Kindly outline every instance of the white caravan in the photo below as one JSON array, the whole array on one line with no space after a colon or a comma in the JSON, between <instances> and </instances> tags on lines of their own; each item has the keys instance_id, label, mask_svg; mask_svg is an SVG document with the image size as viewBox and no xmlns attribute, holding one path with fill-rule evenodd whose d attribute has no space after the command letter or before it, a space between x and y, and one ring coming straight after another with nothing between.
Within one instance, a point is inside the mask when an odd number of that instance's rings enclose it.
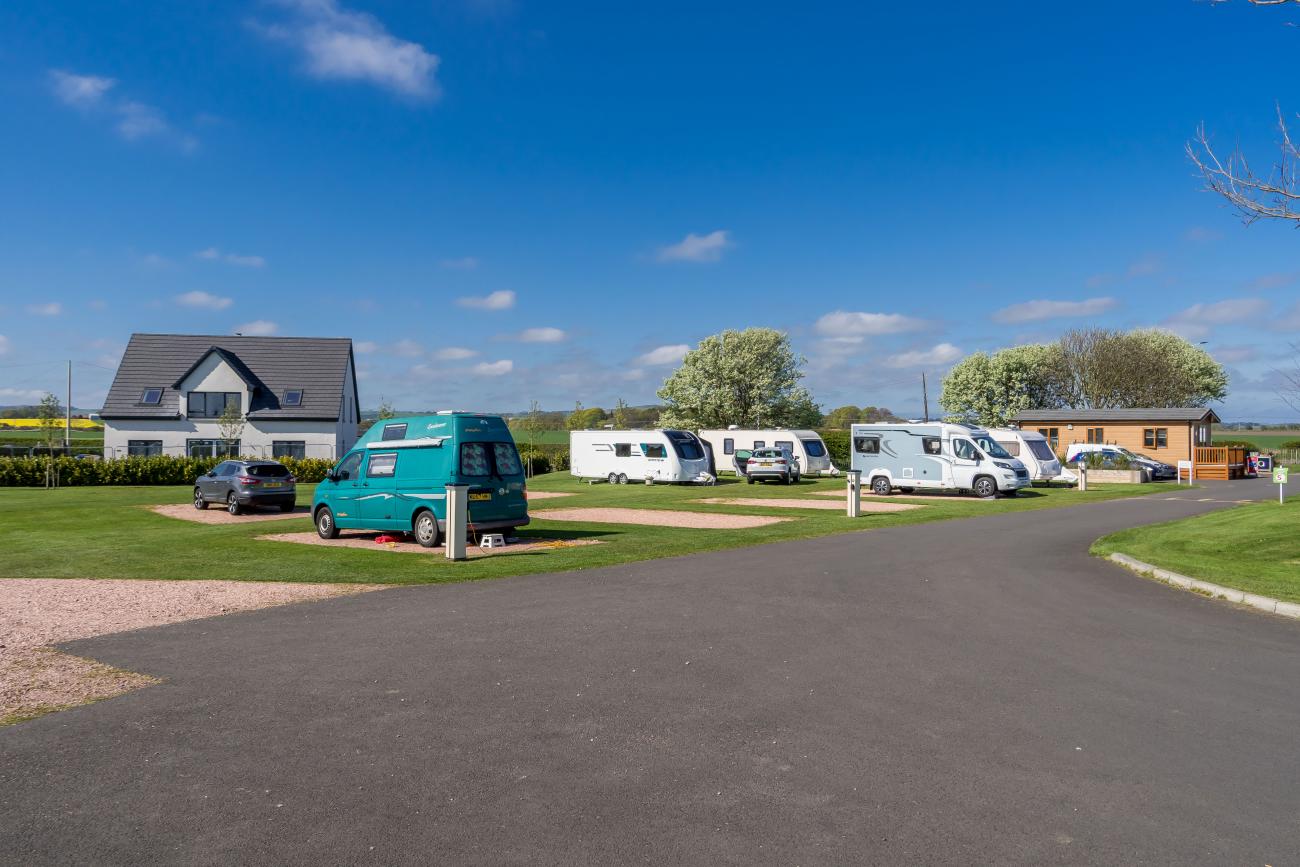
<instances>
[{"instance_id":1,"label":"white caravan","mask_svg":"<svg viewBox=\"0 0 1300 867\"><path fill-rule=\"evenodd\" d=\"M701 441L692 432L666 429L644 430L602 430L570 431L570 473L575 477L591 479L606 479L610 484L646 481L668 483L711 483L715 479L709 472L707 455Z\"/></svg>"},{"instance_id":2,"label":"white caravan","mask_svg":"<svg viewBox=\"0 0 1300 867\"><path fill-rule=\"evenodd\" d=\"M1031 483L1041 481L1049 484L1062 476L1062 466L1057 456L1052 450L1045 436L1037 432L1013 428L989 428L988 433L1005 451L1022 462L1029 472Z\"/></svg>"},{"instance_id":3,"label":"white caravan","mask_svg":"<svg viewBox=\"0 0 1300 867\"><path fill-rule=\"evenodd\" d=\"M1030 485L1028 469L996 443L985 430L964 425L935 422L918 424L854 424L851 428L851 468L862 472L862 480L876 495L887 495L897 488L907 493L917 490L945 490L970 491L981 497L991 497L1000 493L1011 495Z\"/></svg>"},{"instance_id":4,"label":"white caravan","mask_svg":"<svg viewBox=\"0 0 1300 867\"><path fill-rule=\"evenodd\" d=\"M732 427L725 430L699 430L697 436L711 447L717 475L727 473L738 474L735 462L735 452L740 451L751 451L757 448L786 448L798 460L801 474L806 476L823 475L835 476L840 472L832 465L826 446L816 431L779 428L775 429L743 429Z\"/></svg>"}]
</instances>

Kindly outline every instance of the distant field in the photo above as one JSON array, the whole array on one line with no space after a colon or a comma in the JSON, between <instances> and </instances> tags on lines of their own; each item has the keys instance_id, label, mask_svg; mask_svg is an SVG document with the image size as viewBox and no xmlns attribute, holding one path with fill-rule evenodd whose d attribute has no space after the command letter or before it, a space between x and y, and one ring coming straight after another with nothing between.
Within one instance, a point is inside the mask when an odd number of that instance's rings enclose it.
<instances>
[{"instance_id":1,"label":"distant field","mask_svg":"<svg viewBox=\"0 0 1300 867\"><path fill-rule=\"evenodd\" d=\"M43 437L43 432L38 430L16 430L0 427L0 441L40 441ZM103 431L96 429L78 429L74 426L71 432L72 439L79 442L84 441L103 441ZM55 434L55 438L61 442L64 430L60 425Z\"/></svg>"},{"instance_id":2,"label":"distant field","mask_svg":"<svg viewBox=\"0 0 1300 867\"><path fill-rule=\"evenodd\" d=\"M1216 442L1231 440L1236 440L1253 443L1258 449L1278 449L1283 442L1300 440L1300 430L1288 431L1270 431L1266 432L1250 431L1230 431L1216 430L1213 435Z\"/></svg>"},{"instance_id":3,"label":"distant field","mask_svg":"<svg viewBox=\"0 0 1300 867\"><path fill-rule=\"evenodd\" d=\"M565 430L545 430L537 432L533 440L538 445L554 445L558 444L569 445L569 432ZM524 430L512 427L511 432L517 444L522 446L529 443L529 434Z\"/></svg>"}]
</instances>

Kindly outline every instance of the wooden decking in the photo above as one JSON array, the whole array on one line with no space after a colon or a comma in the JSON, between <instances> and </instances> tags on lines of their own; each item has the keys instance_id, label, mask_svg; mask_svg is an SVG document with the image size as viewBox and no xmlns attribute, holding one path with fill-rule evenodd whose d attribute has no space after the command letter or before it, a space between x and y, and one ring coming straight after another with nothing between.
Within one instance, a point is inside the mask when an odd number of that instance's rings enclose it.
<instances>
[{"instance_id":1,"label":"wooden decking","mask_svg":"<svg viewBox=\"0 0 1300 867\"><path fill-rule=\"evenodd\" d=\"M1234 447L1195 447L1194 455L1195 479L1225 480L1245 478L1247 465L1247 449Z\"/></svg>"}]
</instances>

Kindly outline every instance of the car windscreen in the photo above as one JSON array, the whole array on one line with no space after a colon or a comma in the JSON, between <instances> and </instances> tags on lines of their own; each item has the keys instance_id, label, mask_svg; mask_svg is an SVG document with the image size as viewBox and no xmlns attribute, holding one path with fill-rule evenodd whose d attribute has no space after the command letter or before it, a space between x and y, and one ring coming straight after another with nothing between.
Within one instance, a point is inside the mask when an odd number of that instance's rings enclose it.
<instances>
[{"instance_id":1,"label":"car windscreen","mask_svg":"<svg viewBox=\"0 0 1300 867\"><path fill-rule=\"evenodd\" d=\"M979 446L989 457L994 458L1010 459L1012 456L995 441L986 435L975 437L975 441Z\"/></svg>"},{"instance_id":2,"label":"car windscreen","mask_svg":"<svg viewBox=\"0 0 1300 867\"><path fill-rule=\"evenodd\" d=\"M247 475L262 478L277 478L289 476L290 472L287 468L279 464L266 464L262 465L253 465L246 468Z\"/></svg>"},{"instance_id":3,"label":"car windscreen","mask_svg":"<svg viewBox=\"0 0 1300 867\"><path fill-rule=\"evenodd\" d=\"M686 460L698 460L705 457L703 450L695 436L687 432L681 431L667 431L665 432L679 459Z\"/></svg>"},{"instance_id":4,"label":"car windscreen","mask_svg":"<svg viewBox=\"0 0 1300 867\"><path fill-rule=\"evenodd\" d=\"M823 442L819 439L807 439L801 441L809 457L818 458L826 456L826 451Z\"/></svg>"},{"instance_id":5,"label":"car windscreen","mask_svg":"<svg viewBox=\"0 0 1300 867\"><path fill-rule=\"evenodd\" d=\"M1055 456L1051 449L1045 441L1041 440L1026 440L1030 451L1038 460L1053 460Z\"/></svg>"}]
</instances>

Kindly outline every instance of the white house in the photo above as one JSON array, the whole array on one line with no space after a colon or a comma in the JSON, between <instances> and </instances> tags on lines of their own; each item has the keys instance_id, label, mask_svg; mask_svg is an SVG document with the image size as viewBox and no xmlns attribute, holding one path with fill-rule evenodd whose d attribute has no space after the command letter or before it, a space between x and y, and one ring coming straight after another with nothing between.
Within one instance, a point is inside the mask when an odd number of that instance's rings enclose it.
<instances>
[{"instance_id":1,"label":"white house","mask_svg":"<svg viewBox=\"0 0 1300 867\"><path fill-rule=\"evenodd\" d=\"M132 334L100 415L105 427L105 458L162 455L337 458L357 440L359 411L352 341L346 338L319 338ZM220 421L227 405L238 408L244 424L235 439L223 438Z\"/></svg>"}]
</instances>

